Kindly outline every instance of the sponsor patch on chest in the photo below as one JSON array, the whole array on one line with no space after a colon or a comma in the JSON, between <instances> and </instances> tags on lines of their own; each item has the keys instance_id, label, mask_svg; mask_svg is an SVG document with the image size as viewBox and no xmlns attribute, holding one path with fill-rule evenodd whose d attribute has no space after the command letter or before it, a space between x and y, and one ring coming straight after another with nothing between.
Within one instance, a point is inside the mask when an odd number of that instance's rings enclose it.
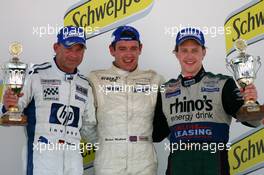
<instances>
[{"instance_id":1,"label":"sponsor patch on chest","mask_svg":"<svg viewBox=\"0 0 264 175\"><path fill-rule=\"evenodd\" d=\"M206 80L208 81L204 81L203 85L204 84L201 88L201 92L218 92L220 91L219 82L218 80Z\"/></svg>"},{"instance_id":2,"label":"sponsor patch on chest","mask_svg":"<svg viewBox=\"0 0 264 175\"><path fill-rule=\"evenodd\" d=\"M63 104L55 103L54 102L51 106L49 121L49 123L63 125L74 127L78 128L78 125L80 117L80 110L78 107L72 106L67 106Z\"/></svg>"},{"instance_id":3,"label":"sponsor patch on chest","mask_svg":"<svg viewBox=\"0 0 264 175\"><path fill-rule=\"evenodd\" d=\"M110 82L117 82L118 79L119 81L120 77L118 76L102 76L101 79L102 80Z\"/></svg>"},{"instance_id":4,"label":"sponsor patch on chest","mask_svg":"<svg viewBox=\"0 0 264 175\"><path fill-rule=\"evenodd\" d=\"M88 89L83 87L79 85L76 85L76 92L85 96L88 96Z\"/></svg>"},{"instance_id":5,"label":"sponsor patch on chest","mask_svg":"<svg viewBox=\"0 0 264 175\"><path fill-rule=\"evenodd\" d=\"M42 86L43 90L43 100L54 100L58 101L59 99L59 87L57 86L48 85L44 85Z\"/></svg>"},{"instance_id":6,"label":"sponsor patch on chest","mask_svg":"<svg viewBox=\"0 0 264 175\"><path fill-rule=\"evenodd\" d=\"M168 98L177 96L181 94L180 83L181 82L174 82L176 83L171 83L167 84L165 88L166 88L165 93L165 97Z\"/></svg>"},{"instance_id":7,"label":"sponsor patch on chest","mask_svg":"<svg viewBox=\"0 0 264 175\"><path fill-rule=\"evenodd\" d=\"M55 79L42 79L40 80L42 85L50 85L54 86L57 85L61 85L61 80Z\"/></svg>"}]
</instances>

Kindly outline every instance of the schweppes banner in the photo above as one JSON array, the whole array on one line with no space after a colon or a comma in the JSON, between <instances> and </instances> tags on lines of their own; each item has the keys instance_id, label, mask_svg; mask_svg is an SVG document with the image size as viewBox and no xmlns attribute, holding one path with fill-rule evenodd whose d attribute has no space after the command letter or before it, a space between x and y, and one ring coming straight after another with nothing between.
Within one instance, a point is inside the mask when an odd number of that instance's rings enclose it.
<instances>
[{"instance_id":1,"label":"schweppes banner","mask_svg":"<svg viewBox=\"0 0 264 175\"><path fill-rule=\"evenodd\" d=\"M3 90L4 85L3 84L3 80L0 79L0 104L2 102Z\"/></svg>"},{"instance_id":2,"label":"schweppes banner","mask_svg":"<svg viewBox=\"0 0 264 175\"><path fill-rule=\"evenodd\" d=\"M230 166L230 171L231 175L243 175L256 170L264 167L264 126L261 126L261 127L254 129L246 134L239 137L239 138L232 142L231 148L228 153Z\"/></svg>"},{"instance_id":3,"label":"schweppes banner","mask_svg":"<svg viewBox=\"0 0 264 175\"><path fill-rule=\"evenodd\" d=\"M246 40L249 45L261 40L264 39L264 0L255 0L235 11L228 16L225 22L225 28L226 34L225 32L226 44L226 52L228 56L230 54L235 50L233 46L234 41L238 39L238 38L242 38Z\"/></svg>"},{"instance_id":4,"label":"schweppes banner","mask_svg":"<svg viewBox=\"0 0 264 175\"><path fill-rule=\"evenodd\" d=\"M149 13L153 5L153 0L88 0L86 1L82 1L74 5L68 9L64 17L64 25L66 26L71 25L75 26L84 27L88 38L90 38L100 34L108 31L118 26L126 24L136 20L144 16Z\"/></svg>"}]
</instances>

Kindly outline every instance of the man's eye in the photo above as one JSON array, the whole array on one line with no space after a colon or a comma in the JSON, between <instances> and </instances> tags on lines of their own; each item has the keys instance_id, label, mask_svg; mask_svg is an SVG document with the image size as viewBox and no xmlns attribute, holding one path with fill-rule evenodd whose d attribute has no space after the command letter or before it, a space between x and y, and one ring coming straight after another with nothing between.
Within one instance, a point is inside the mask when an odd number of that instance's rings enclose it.
<instances>
[{"instance_id":1,"label":"man's eye","mask_svg":"<svg viewBox=\"0 0 264 175\"><path fill-rule=\"evenodd\" d=\"M194 53L197 53L198 51L199 50L195 49L191 51Z\"/></svg>"},{"instance_id":2,"label":"man's eye","mask_svg":"<svg viewBox=\"0 0 264 175\"><path fill-rule=\"evenodd\" d=\"M138 47L132 47L131 50L134 51L138 50Z\"/></svg>"},{"instance_id":3,"label":"man's eye","mask_svg":"<svg viewBox=\"0 0 264 175\"><path fill-rule=\"evenodd\" d=\"M121 51L125 51L126 49L127 48L122 48L124 47L118 49Z\"/></svg>"}]
</instances>

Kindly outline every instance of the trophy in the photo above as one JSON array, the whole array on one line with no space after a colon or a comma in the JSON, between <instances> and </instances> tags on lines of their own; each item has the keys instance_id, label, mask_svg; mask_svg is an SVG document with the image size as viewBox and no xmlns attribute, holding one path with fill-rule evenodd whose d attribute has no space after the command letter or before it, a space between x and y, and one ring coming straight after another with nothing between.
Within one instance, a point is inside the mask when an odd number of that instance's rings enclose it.
<instances>
[{"instance_id":1,"label":"trophy","mask_svg":"<svg viewBox=\"0 0 264 175\"><path fill-rule=\"evenodd\" d=\"M239 53L238 56L231 58L231 60L227 61L227 68L231 68L230 72L233 74L235 79L241 88L245 88L249 84L253 83L257 73L261 66L260 56L255 57L246 53L247 44L245 40L241 39L237 39L234 44L235 48ZM253 100L245 100L244 104L237 114L237 120L241 122L248 121L256 121L261 120L264 116L264 105L260 105L258 104Z\"/></svg>"},{"instance_id":2,"label":"trophy","mask_svg":"<svg viewBox=\"0 0 264 175\"><path fill-rule=\"evenodd\" d=\"M11 61L5 64L4 64L3 68L4 72L4 78L3 76L5 88L11 89L14 93L15 95L19 95L22 89L24 84L27 67L27 64L20 62L18 57L22 52L22 46L21 44L17 42L13 42L9 47L9 51L12 57ZM0 125L8 125L6 126L13 125L26 125L27 123L27 117L24 115L22 113L19 109L18 106L9 106L6 113L3 114L0 119Z\"/></svg>"}]
</instances>

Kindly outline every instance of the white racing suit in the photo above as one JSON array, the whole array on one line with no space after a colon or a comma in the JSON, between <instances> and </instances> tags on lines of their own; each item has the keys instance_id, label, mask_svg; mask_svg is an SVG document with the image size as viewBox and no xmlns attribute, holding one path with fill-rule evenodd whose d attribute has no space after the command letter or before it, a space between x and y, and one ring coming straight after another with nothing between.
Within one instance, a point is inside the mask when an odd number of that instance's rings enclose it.
<instances>
[{"instance_id":1,"label":"white racing suit","mask_svg":"<svg viewBox=\"0 0 264 175\"><path fill-rule=\"evenodd\" d=\"M27 175L83 175L83 168L82 157L79 150L80 144L80 131L90 141L95 141L96 137L96 121L93 97L91 88L87 80L76 70L76 74L67 74L58 69L55 60L50 63L46 63L34 66L34 68L31 72L22 91L25 94L19 100L19 108L24 110L24 114L28 116L27 134L28 138L27 161ZM4 107L1 111L4 112Z\"/></svg>"},{"instance_id":2,"label":"white racing suit","mask_svg":"<svg viewBox=\"0 0 264 175\"><path fill-rule=\"evenodd\" d=\"M141 71L137 69L134 71L129 73L113 66L110 69L94 71L88 76L94 90L98 125L97 129L99 145L99 150L96 151L95 163L95 175L155 175L157 170L157 162L155 149L152 140L153 121L158 89L161 83L161 77L153 71Z\"/></svg>"}]
</instances>

